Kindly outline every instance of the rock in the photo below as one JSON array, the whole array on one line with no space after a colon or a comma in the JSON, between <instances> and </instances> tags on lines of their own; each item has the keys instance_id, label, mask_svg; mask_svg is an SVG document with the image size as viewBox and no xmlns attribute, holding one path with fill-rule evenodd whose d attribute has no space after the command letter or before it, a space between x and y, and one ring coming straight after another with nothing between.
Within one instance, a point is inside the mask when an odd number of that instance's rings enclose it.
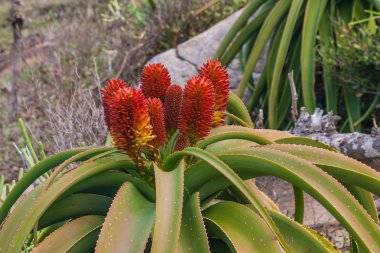
<instances>
[{"instance_id":1,"label":"rock","mask_svg":"<svg viewBox=\"0 0 380 253\"><path fill-rule=\"evenodd\" d=\"M178 58L176 53L176 49L171 49L158 55L152 58L148 63L154 63L158 62L162 63L167 67L169 71L171 76L172 82L180 85L184 87L188 79L195 75L197 75L197 70L195 66L188 62L180 59Z\"/></svg>"}]
</instances>

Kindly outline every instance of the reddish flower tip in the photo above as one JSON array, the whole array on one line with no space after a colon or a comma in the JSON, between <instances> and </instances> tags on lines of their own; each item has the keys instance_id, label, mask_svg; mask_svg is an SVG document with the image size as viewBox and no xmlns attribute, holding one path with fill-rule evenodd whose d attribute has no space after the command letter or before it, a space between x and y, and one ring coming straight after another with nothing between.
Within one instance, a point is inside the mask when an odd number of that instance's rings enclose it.
<instances>
[{"instance_id":1,"label":"reddish flower tip","mask_svg":"<svg viewBox=\"0 0 380 253\"><path fill-rule=\"evenodd\" d=\"M182 90L181 86L176 84L171 84L168 88L166 92L164 109L165 115L165 124L167 132L170 134L174 133L178 128L178 122L180 113L182 98Z\"/></svg>"},{"instance_id":2,"label":"reddish flower tip","mask_svg":"<svg viewBox=\"0 0 380 253\"><path fill-rule=\"evenodd\" d=\"M211 81L206 78L202 77L194 77L188 81L184 91L183 96L179 126L180 132L188 137L191 145L209 134L212 125L212 121L214 112L214 104L215 98L214 89L211 83Z\"/></svg>"},{"instance_id":3,"label":"reddish flower tip","mask_svg":"<svg viewBox=\"0 0 380 253\"><path fill-rule=\"evenodd\" d=\"M110 111L109 109L112 104L112 102L111 102L114 97L114 93L115 93L120 89L127 87L129 85L122 80L112 79L108 81L106 86L105 87L101 89L102 101L104 113L104 118L107 125L107 127L110 123Z\"/></svg>"},{"instance_id":4,"label":"reddish flower tip","mask_svg":"<svg viewBox=\"0 0 380 253\"><path fill-rule=\"evenodd\" d=\"M108 121L107 126L110 132L116 147L122 152L126 153L138 163L141 158L141 150L149 145L148 143L155 137L152 133L152 126L150 123L150 119L145 99L141 91L130 87L123 87L112 93L113 98L104 100L103 102L104 106L104 110L108 112Z\"/></svg>"},{"instance_id":5,"label":"reddish flower tip","mask_svg":"<svg viewBox=\"0 0 380 253\"><path fill-rule=\"evenodd\" d=\"M148 99L147 100L147 105L150 118L151 125L153 126L153 133L155 137L149 144L156 148L164 144L166 139L166 134L164 120L164 111L162 103L158 98L150 98Z\"/></svg>"},{"instance_id":6,"label":"reddish flower tip","mask_svg":"<svg viewBox=\"0 0 380 253\"><path fill-rule=\"evenodd\" d=\"M228 74L226 70L217 59L214 61L210 60L203 64L200 70L200 76L208 78L211 82L214 88L215 94L215 108L214 106L215 111L225 111L227 107L229 94L229 79ZM220 126L224 124L224 114L219 112L215 112L213 119L213 126Z\"/></svg>"},{"instance_id":7,"label":"reddish flower tip","mask_svg":"<svg viewBox=\"0 0 380 253\"><path fill-rule=\"evenodd\" d=\"M175 146L174 151L179 151L183 150L186 146L187 139L186 135L182 134L180 134L177 139L176 141L176 145Z\"/></svg>"},{"instance_id":8,"label":"reddish flower tip","mask_svg":"<svg viewBox=\"0 0 380 253\"><path fill-rule=\"evenodd\" d=\"M160 99L162 103L164 103L165 95L167 89L171 83L171 80L168 69L164 65L160 63L156 63L154 64L150 64L145 66L141 74L140 80L141 82L141 89L143 93L146 98L153 98L155 97Z\"/></svg>"}]
</instances>

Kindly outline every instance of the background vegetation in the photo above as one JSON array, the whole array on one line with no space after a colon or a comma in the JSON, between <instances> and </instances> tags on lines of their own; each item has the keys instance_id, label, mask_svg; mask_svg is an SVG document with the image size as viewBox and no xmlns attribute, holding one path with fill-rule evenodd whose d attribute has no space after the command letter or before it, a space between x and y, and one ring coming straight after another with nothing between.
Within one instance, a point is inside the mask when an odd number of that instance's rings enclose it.
<instances>
[{"instance_id":1,"label":"background vegetation","mask_svg":"<svg viewBox=\"0 0 380 253\"><path fill-rule=\"evenodd\" d=\"M52 153L79 145L83 142L87 144L99 144L105 141L105 126L102 119L102 111L99 107L98 85L103 83L108 77L117 77L135 82L140 71L147 60L154 55L174 46L208 28L243 5L245 0L221 0L194 17L195 12L204 6L204 0L178 0L156 1L156 6L153 10L147 0L95 0L83 1L29 0L24 2L23 11L26 18L23 29L24 42L23 69L19 92L20 106L20 114L34 134L33 139L44 141L47 150ZM2 0L0 4L0 115L0 171L15 173L22 164L12 143L20 143L20 138L16 122L7 122L7 106L11 80L11 65L8 54L12 43L12 29L8 19L10 2Z\"/></svg>"}]
</instances>

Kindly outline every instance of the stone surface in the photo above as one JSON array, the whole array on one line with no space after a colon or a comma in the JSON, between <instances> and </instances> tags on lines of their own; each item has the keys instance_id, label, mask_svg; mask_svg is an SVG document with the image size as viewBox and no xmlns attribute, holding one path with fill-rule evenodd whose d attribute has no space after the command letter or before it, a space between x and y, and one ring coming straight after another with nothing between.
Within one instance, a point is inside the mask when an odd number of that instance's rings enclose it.
<instances>
[{"instance_id":1,"label":"stone surface","mask_svg":"<svg viewBox=\"0 0 380 253\"><path fill-rule=\"evenodd\" d=\"M169 71L171 76L172 82L180 85L184 87L188 79L195 75L197 75L197 70L194 65L177 57L176 49L171 49L154 57L148 62L150 63L154 63L158 62L162 63L167 67Z\"/></svg>"}]
</instances>

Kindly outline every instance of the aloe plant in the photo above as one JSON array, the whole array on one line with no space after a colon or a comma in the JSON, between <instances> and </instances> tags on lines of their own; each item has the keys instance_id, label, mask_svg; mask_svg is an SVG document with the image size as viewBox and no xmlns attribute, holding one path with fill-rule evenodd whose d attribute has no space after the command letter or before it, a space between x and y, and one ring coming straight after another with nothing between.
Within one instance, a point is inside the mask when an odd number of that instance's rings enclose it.
<instances>
[{"instance_id":1,"label":"aloe plant","mask_svg":"<svg viewBox=\"0 0 380 253\"><path fill-rule=\"evenodd\" d=\"M322 73L323 87L315 84L316 68L316 44L334 46L336 39L334 35L334 27L340 18L347 24L360 20L367 21L372 30L378 26L367 10L380 8L380 1L352 0L347 1L331 0L310 1L302 0L256 0L249 2L240 16L233 25L221 43L214 56L220 59L221 63L226 66L239 54L243 75L236 94L241 98L248 85L252 91L250 102L248 106L250 111L260 104L265 110L268 116L267 125L275 130L288 124L284 121L291 105L290 85L286 75L293 70L298 93L302 95L302 102L307 109L309 113L313 113L317 105L342 116L350 120L351 131L360 130L360 123L355 126L351 123L361 121L361 116L370 114L367 109L372 100L377 99L370 96L365 99L346 89L342 91L334 77L334 66L322 61ZM253 84L252 74L267 43L270 47L264 65L264 69L257 83ZM345 100L347 109L337 108L340 100ZM324 92L325 96L315 95L317 89Z\"/></svg>"},{"instance_id":2,"label":"aloe plant","mask_svg":"<svg viewBox=\"0 0 380 253\"><path fill-rule=\"evenodd\" d=\"M380 252L380 232L377 213L372 194L380 195L380 174L359 162L344 156L319 143L276 130L253 129L248 111L235 94L228 92L228 77L225 70L218 61L208 61L202 68L199 75L189 80L183 91L180 86L172 84L167 69L161 64L148 65L142 72L141 89L132 88L120 80L110 80L102 91L105 120L113 140L113 146L95 147L84 147L66 151L38 160L26 174L16 183L3 202L0 211L0 252L154 252L337 252L330 242L311 229L303 225L303 192L308 193L328 210L344 227L350 234L353 249L357 249L361 252ZM254 178L269 175L283 179L293 184L296 202L294 218L282 214L274 203L255 186ZM52 172L49 177L31 190L32 183L47 172ZM225 125L226 114L237 125ZM181 110L173 110L177 105L181 105ZM34 145L28 145L32 151Z\"/></svg>"}]
</instances>

